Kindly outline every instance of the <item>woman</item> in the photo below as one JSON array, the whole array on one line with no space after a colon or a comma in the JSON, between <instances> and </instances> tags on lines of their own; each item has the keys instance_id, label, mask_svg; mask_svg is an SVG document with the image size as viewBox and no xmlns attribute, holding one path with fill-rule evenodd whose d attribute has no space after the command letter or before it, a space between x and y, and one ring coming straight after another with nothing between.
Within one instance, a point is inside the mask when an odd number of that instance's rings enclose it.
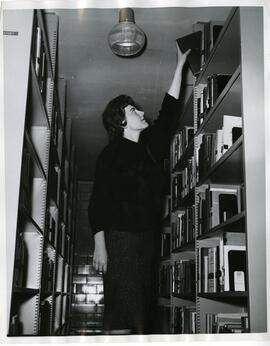
<instances>
[{"instance_id":1,"label":"woman","mask_svg":"<svg viewBox=\"0 0 270 346\"><path fill-rule=\"evenodd\" d=\"M153 279L155 248L155 239L161 219L163 192L163 181L160 168L161 163L169 149L171 139L177 127L178 114L177 108L182 76L182 71L188 52L182 54L177 45L177 65L171 85L164 98L159 116L151 127L144 118L144 113L129 96L121 95L109 102L103 114L103 123L110 136L111 141L102 151L97 160L94 186L89 206L89 219L94 237L95 245L93 263L96 269L103 272L104 286L104 333L109 334L150 333L151 299L154 290Z\"/></svg>"}]
</instances>

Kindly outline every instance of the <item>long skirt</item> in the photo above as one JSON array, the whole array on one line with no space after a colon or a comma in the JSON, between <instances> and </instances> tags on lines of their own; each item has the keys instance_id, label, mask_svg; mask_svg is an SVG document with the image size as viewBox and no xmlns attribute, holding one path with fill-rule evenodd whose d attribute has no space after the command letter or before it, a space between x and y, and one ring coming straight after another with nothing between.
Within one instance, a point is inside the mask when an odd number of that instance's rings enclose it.
<instances>
[{"instance_id":1,"label":"long skirt","mask_svg":"<svg viewBox=\"0 0 270 346\"><path fill-rule=\"evenodd\" d=\"M155 232L151 231L147 232L128 232L112 231L110 232L105 232L105 239L108 257L107 273L103 275L104 283L104 331L130 329L132 334L148 334L151 322L151 314L154 303L156 290L155 273L155 251L156 237Z\"/></svg>"}]
</instances>

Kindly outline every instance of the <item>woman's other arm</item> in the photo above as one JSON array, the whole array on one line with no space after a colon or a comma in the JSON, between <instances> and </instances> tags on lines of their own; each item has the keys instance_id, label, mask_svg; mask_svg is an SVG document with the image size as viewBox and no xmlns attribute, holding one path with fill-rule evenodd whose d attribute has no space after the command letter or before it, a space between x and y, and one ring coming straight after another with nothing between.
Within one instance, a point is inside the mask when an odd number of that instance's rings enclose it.
<instances>
[{"instance_id":1,"label":"woman's other arm","mask_svg":"<svg viewBox=\"0 0 270 346\"><path fill-rule=\"evenodd\" d=\"M109 172L107 168L107 155L104 151L98 158L96 165L95 179L88 209L89 221L91 227L92 233L94 240L94 249L93 264L96 270L106 272L107 268L107 253L106 248L104 231L108 228L106 215L107 215L110 202L110 190Z\"/></svg>"}]
</instances>

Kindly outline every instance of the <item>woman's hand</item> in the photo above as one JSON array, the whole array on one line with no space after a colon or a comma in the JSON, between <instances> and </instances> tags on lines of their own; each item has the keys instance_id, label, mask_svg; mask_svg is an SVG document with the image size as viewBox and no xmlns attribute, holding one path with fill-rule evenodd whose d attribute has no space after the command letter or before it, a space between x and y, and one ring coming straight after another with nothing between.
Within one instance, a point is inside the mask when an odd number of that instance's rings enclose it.
<instances>
[{"instance_id":1,"label":"woman's hand","mask_svg":"<svg viewBox=\"0 0 270 346\"><path fill-rule=\"evenodd\" d=\"M177 63L178 65L183 66L186 60L187 55L191 52L191 49L189 49L184 53L182 53L176 41L177 57Z\"/></svg>"},{"instance_id":2,"label":"woman's hand","mask_svg":"<svg viewBox=\"0 0 270 346\"><path fill-rule=\"evenodd\" d=\"M104 231L99 231L101 232L96 233L94 237L95 241L95 246L93 260L93 264L96 270L100 272L106 273L107 271L107 263L108 259L106 247L105 242Z\"/></svg>"}]
</instances>

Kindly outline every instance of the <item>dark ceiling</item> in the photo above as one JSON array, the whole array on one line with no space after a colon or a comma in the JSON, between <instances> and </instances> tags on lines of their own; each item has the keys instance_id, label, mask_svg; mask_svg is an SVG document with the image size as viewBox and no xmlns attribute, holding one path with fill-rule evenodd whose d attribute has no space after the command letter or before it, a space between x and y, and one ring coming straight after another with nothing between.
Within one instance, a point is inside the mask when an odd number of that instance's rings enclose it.
<instances>
[{"instance_id":1,"label":"dark ceiling","mask_svg":"<svg viewBox=\"0 0 270 346\"><path fill-rule=\"evenodd\" d=\"M174 71L176 60L175 39L193 32L193 24L199 21L224 21L230 11L229 7L206 8L140 8L134 9L136 22L145 32L147 36L147 48L141 56L134 58L121 58L114 55L107 44L107 34L118 21L118 9L65 9L51 10L59 15L59 38L58 75L67 79L67 116L72 119L74 142L76 146L79 169L79 180L92 180L94 176L95 161L99 152L107 142L107 135L102 125L101 114L106 104L114 97L122 93L129 94L144 108L146 117L150 122L156 117L164 94L168 88ZM192 76L189 72L185 83L192 83Z\"/></svg>"}]
</instances>

